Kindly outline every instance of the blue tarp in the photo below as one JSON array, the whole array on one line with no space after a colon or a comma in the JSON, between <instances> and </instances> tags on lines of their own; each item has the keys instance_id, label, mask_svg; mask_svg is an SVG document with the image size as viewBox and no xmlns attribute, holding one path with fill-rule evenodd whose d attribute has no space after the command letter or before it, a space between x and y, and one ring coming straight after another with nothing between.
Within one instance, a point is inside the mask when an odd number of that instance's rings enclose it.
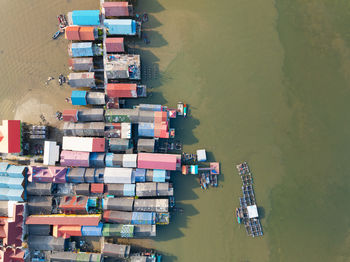
<instances>
[{"instance_id":1,"label":"blue tarp","mask_svg":"<svg viewBox=\"0 0 350 262\"><path fill-rule=\"evenodd\" d=\"M77 43L72 43L71 47L72 51L72 57L89 57L94 55L93 53L93 49L92 42L81 42Z\"/></svg>"},{"instance_id":2,"label":"blue tarp","mask_svg":"<svg viewBox=\"0 0 350 262\"><path fill-rule=\"evenodd\" d=\"M12 177L23 177L23 173L26 168L25 166L18 166L10 165L7 170L7 174Z\"/></svg>"},{"instance_id":3,"label":"blue tarp","mask_svg":"<svg viewBox=\"0 0 350 262\"><path fill-rule=\"evenodd\" d=\"M124 184L123 195L126 196L135 196L135 184Z\"/></svg>"},{"instance_id":4,"label":"blue tarp","mask_svg":"<svg viewBox=\"0 0 350 262\"><path fill-rule=\"evenodd\" d=\"M131 225L132 224L136 225L140 224L145 225L150 225L155 224L155 213L153 212L133 212L132 217Z\"/></svg>"},{"instance_id":5,"label":"blue tarp","mask_svg":"<svg viewBox=\"0 0 350 262\"><path fill-rule=\"evenodd\" d=\"M81 230L82 234L82 236L102 236L102 233L103 223L99 223L99 225L97 226L82 226Z\"/></svg>"},{"instance_id":6,"label":"blue tarp","mask_svg":"<svg viewBox=\"0 0 350 262\"><path fill-rule=\"evenodd\" d=\"M135 182L145 182L146 180L146 171L145 169L135 168L137 169L132 172L134 172Z\"/></svg>"},{"instance_id":7,"label":"blue tarp","mask_svg":"<svg viewBox=\"0 0 350 262\"><path fill-rule=\"evenodd\" d=\"M109 167L113 167L113 155L115 154L111 153L106 153L105 162L106 166Z\"/></svg>"},{"instance_id":8,"label":"blue tarp","mask_svg":"<svg viewBox=\"0 0 350 262\"><path fill-rule=\"evenodd\" d=\"M73 11L72 12L72 19L73 25L100 25L100 19L99 14L100 14L99 10L75 10Z\"/></svg>"},{"instance_id":9,"label":"blue tarp","mask_svg":"<svg viewBox=\"0 0 350 262\"><path fill-rule=\"evenodd\" d=\"M153 182L165 182L166 178L166 170L155 169L154 171L153 169Z\"/></svg>"},{"instance_id":10,"label":"blue tarp","mask_svg":"<svg viewBox=\"0 0 350 262\"><path fill-rule=\"evenodd\" d=\"M138 128L138 134L139 136L148 137L154 137L154 123L139 123Z\"/></svg>"},{"instance_id":11,"label":"blue tarp","mask_svg":"<svg viewBox=\"0 0 350 262\"><path fill-rule=\"evenodd\" d=\"M108 33L111 35L135 35L136 33L136 23L134 20L128 19L106 19L104 20L104 24L108 29Z\"/></svg>"},{"instance_id":12,"label":"blue tarp","mask_svg":"<svg viewBox=\"0 0 350 262\"><path fill-rule=\"evenodd\" d=\"M82 91L74 90L73 92L72 90L71 99L72 105L87 105L86 99L87 91Z\"/></svg>"}]
</instances>

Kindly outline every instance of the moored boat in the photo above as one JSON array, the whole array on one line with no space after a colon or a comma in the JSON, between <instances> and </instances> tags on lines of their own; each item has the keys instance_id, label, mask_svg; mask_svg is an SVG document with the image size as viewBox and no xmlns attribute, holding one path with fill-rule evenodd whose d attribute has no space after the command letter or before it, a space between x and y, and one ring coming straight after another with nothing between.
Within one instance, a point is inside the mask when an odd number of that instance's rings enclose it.
<instances>
[{"instance_id":1,"label":"moored boat","mask_svg":"<svg viewBox=\"0 0 350 262\"><path fill-rule=\"evenodd\" d=\"M238 223L241 224L241 222L240 213L238 208L236 208L236 218Z\"/></svg>"},{"instance_id":2,"label":"moored boat","mask_svg":"<svg viewBox=\"0 0 350 262\"><path fill-rule=\"evenodd\" d=\"M52 37L52 39L57 39L61 33L61 31L59 30L56 32L55 33Z\"/></svg>"}]
</instances>

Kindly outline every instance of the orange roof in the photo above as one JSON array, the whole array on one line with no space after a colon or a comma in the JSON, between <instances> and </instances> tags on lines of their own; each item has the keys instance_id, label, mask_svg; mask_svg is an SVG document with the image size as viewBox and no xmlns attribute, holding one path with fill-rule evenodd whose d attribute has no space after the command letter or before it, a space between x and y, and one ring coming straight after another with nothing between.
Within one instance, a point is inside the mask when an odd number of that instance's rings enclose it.
<instances>
[{"instance_id":1,"label":"orange roof","mask_svg":"<svg viewBox=\"0 0 350 262\"><path fill-rule=\"evenodd\" d=\"M88 27L80 27L79 33L80 39L81 40L95 40L94 31L94 27L90 27L86 26Z\"/></svg>"}]
</instances>

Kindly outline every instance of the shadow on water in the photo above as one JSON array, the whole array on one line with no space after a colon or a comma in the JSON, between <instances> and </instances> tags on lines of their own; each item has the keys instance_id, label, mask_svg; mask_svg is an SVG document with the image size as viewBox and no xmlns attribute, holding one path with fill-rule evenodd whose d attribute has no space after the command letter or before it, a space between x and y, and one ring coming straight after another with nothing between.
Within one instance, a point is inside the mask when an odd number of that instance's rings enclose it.
<instances>
[{"instance_id":1,"label":"shadow on water","mask_svg":"<svg viewBox=\"0 0 350 262\"><path fill-rule=\"evenodd\" d=\"M262 220L265 218L265 209L264 208L259 206L258 209L259 218Z\"/></svg>"},{"instance_id":2,"label":"shadow on water","mask_svg":"<svg viewBox=\"0 0 350 262\"><path fill-rule=\"evenodd\" d=\"M160 3L158 0L149 0L145 1L139 0L141 1L133 1L137 3L134 4L136 11L140 13L140 10L143 11L150 13L158 13L165 10L165 9Z\"/></svg>"}]
</instances>

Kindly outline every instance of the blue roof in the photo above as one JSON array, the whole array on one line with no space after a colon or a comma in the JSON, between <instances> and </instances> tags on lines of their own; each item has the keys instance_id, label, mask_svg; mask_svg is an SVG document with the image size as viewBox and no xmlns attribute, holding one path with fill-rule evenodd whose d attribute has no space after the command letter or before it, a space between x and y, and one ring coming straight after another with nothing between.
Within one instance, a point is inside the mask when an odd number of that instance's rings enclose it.
<instances>
[{"instance_id":1,"label":"blue roof","mask_svg":"<svg viewBox=\"0 0 350 262\"><path fill-rule=\"evenodd\" d=\"M10 176L15 177L23 177L23 173L26 167L24 166L18 166L10 165L7 170L7 174Z\"/></svg>"},{"instance_id":2,"label":"blue roof","mask_svg":"<svg viewBox=\"0 0 350 262\"><path fill-rule=\"evenodd\" d=\"M23 189L22 182L23 184L24 179L23 175L20 179L20 177L18 177L0 176L0 191L3 188L14 188Z\"/></svg>"},{"instance_id":3,"label":"blue roof","mask_svg":"<svg viewBox=\"0 0 350 262\"><path fill-rule=\"evenodd\" d=\"M23 201L22 195L24 191L23 189L15 189L1 188L0 191L0 200L15 201Z\"/></svg>"},{"instance_id":4,"label":"blue roof","mask_svg":"<svg viewBox=\"0 0 350 262\"><path fill-rule=\"evenodd\" d=\"M72 105L87 105L86 99L87 91L81 91L76 90L72 91L71 97Z\"/></svg>"},{"instance_id":5,"label":"blue roof","mask_svg":"<svg viewBox=\"0 0 350 262\"><path fill-rule=\"evenodd\" d=\"M135 35L136 33L136 23L134 20L128 19L106 19L104 20L104 24L108 29L108 33L111 35Z\"/></svg>"},{"instance_id":6,"label":"blue roof","mask_svg":"<svg viewBox=\"0 0 350 262\"><path fill-rule=\"evenodd\" d=\"M166 178L166 170L154 169L153 172L153 182L165 182Z\"/></svg>"},{"instance_id":7,"label":"blue roof","mask_svg":"<svg viewBox=\"0 0 350 262\"><path fill-rule=\"evenodd\" d=\"M100 16L99 18L100 11L98 10L74 10L72 13L72 20L74 25L100 25Z\"/></svg>"},{"instance_id":8,"label":"blue roof","mask_svg":"<svg viewBox=\"0 0 350 262\"><path fill-rule=\"evenodd\" d=\"M77 43L72 43L71 48L72 52L72 56L75 57L84 57L93 56L93 46L92 42L81 42Z\"/></svg>"},{"instance_id":9,"label":"blue roof","mask_svg":"<svg viewBox=\"0 0 350 262\"><path fill-rule=\"evenodd\" d=\"M0 162L0 173L6 173L7 171L7 167L8 169L9 164L5 162Z\"/></svg>"}]
</instances>

